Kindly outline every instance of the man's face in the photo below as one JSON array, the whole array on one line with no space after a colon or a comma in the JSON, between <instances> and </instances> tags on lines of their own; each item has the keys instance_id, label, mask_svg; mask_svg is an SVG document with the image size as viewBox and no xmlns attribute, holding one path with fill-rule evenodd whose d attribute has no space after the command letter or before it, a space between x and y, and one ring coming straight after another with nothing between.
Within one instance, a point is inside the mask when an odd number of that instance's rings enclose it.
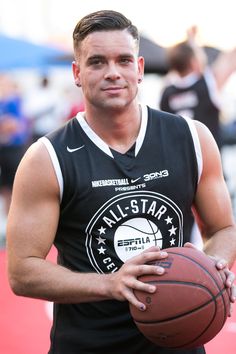
<instances>
[{"instance_id":1,"label":"man's face","mask_svg":"<svg viewBox=\"0 0 236 354\"><path fill-rule=\"evenodd\" d=\"M115 31L100 31L89 34L82 42L79 49L76 54L76 62L73 66L73 71L76 83L80 83L83 91L86 103L98 108L109 109L121 109L132 102L137 95L138 85L138 81L143 75L144 65L144 61L142 57L138 58L137 47L137 43L129 33L125 30L117 30Z\"/></svg>"}]
</instances>

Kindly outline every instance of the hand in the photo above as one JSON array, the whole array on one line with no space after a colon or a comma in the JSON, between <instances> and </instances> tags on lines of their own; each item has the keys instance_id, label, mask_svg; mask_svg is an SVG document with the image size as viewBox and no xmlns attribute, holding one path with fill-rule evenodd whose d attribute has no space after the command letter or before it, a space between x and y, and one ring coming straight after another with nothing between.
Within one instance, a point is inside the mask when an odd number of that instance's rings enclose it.
<instances>
[{"instance_id":1,"label":"hand","mask_svg":"<svg viewBox=\"0 0 236 354\"><path fill-rule=\"evenodd\" d=\"M187 29L187 37L190 42L192 42L196 41L196 39L198 32L198 27L195 25L191 26L191 27Z\"/></svg>"},{"instance_id":2,"label":"hand","mask_svg":"<svg viewBox=\"0 0 236 354\"><path fill-rule=\"evenodd\" d=\"M139 301L135 296L133 290L139 290L144 291L148 293L153 293L156 291L156 287L150 284L146 284L138 280L138 276L150 274L161 275L165 273L165 269L159 266L148 264L150 262L166 258L168 256L167 252L161 251L159 247L151 247L143 252L137 256L133 257L124 263L122 267L119 270L119 271L113 274L112 287L113 298L122 301L126 300L128 301L140 310L144 311L146 308L145 304Z\"/></svg>"},{"instance_id":3,"label":"hand","mask_svg":"<svg viewBox=\"0 0 236 354\"><path fill-rule=\"evenodd\" d=\"M213 257L210 258L216 259L215 260L216 264L216 268L224 271L226 278L225 282L225 286L230 289L230 299L231 303L229 317L230 315L231 317L233 308L232 305L236 300L236 287L234 284L235 278L235 274L231 271L229 270L227 262L225 259L217 259Z\"/></svg>"},{"instance_id":4,"label":"hand","mask_svg":"<svg viewBox=\"0 0 236 354\"><path fill-rule=\"evenodd\" d=\"M228 265L226 260L211 256L208 255L210 258L214 260L215 264L217 269L222 270L224 271L226 278L225 282L225 286L230 289L230 299L232 305L236 300L236 287L234 284L235 278L235 274L231 271L229 270ZM188 247L195 248L196 250L196 246L188 242L183 246ZM232 306L231 304L229 316L233 315L232 314Z\"/></svg>"}]
</instances>

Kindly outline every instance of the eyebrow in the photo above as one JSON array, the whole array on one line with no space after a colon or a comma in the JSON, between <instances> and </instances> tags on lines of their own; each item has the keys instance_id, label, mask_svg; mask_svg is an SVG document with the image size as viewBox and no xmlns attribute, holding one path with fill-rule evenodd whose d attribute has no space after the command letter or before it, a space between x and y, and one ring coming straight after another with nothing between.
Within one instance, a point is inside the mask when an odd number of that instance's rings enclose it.
<instances>
[{"instance_id":1,"label":"eyebrow","mask_svg":"<svg viewBox=\"0 0 236 354\"><path fill-rule=\"evenodd\" d=\"M91 56L86 60L89 61L96 59L103 59L106 57L103 55L93 55Z\"/></svg>"},{"instance_id":2,"label":"eyebrow","mask_svg":"<svg viewBox=\"0 0 236 354\"><path fill-rule=\"evenodd\" d=\"M105 59L106 57L105 55L101 55L97 54L96 56L96 54L91 56L87 59L88 62L93 60L96 59ZM120 54L116 57L121 58L134 58L134 55L133 55L129 53L122 53L124 54Z\"/></svg>"}]
</instances>

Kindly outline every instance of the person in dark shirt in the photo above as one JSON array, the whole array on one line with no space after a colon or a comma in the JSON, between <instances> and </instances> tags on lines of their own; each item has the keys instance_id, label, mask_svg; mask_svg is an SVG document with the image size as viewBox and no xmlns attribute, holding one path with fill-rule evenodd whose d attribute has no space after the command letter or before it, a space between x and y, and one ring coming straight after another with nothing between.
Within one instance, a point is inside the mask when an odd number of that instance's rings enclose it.
<instances>
[{"instance_id":1,"label":"person in dark shirt","mask_svg":"<svg viewBox=\"0 0 236 354\"><path fill-rule=\"evenodd\" d=\"M197 27L194 26L188 30L187 36L187 40L179 43L168 49L167 54L170 72L167 79L161 94L159 105L162 110L188 117L192 119L199 120L207 126L213 135L220 149L222 145L221 126L221 100L220 93L226 82L231 75L236 69L236 48L226 52L221 52L211 65L208 62L206 54L202 46L199 45L197 39Z\"/></svg>"}]
</instances>

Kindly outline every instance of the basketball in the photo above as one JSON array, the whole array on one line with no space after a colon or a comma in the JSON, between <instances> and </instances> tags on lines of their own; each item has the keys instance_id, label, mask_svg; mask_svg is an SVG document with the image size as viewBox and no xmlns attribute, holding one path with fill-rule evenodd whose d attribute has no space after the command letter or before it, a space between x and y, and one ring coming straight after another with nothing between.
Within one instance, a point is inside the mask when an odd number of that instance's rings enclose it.
<instances>
[{"instance_id":1,"label":"basketball","mask_svg":"<svg viewBox=\"0 0 236 354\"><path fill-rule=\"evenodd\" d=\"M145 311L140 311L130 303L130 311L135 323L144 336L152 342L161 347L166 347L174 349L188 349L197 347L205 344L217 335L224 325L230 310L230 306L229 291L224 287L225 275L223 271L218 271L215 266L214 261L199 250L186 247L172 247L164 250L168 252L168 257L162 260L158 260L155 264L165 268L165 274L161 275L147 275L139 277L141 281L156 285L156 292L152 294L148 294L145 292L134 290L135 295L141 302L145 303L147 307Z\"/></svg>"}]
</instances>

